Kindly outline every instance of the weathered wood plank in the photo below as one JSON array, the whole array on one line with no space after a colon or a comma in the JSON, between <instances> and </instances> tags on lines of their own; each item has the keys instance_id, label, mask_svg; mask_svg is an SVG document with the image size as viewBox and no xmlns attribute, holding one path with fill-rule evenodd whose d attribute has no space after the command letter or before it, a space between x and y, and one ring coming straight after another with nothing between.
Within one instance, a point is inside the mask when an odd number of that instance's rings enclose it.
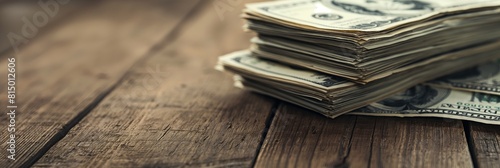
<instances>
[{"instance_id":1,"label":"weathered wood plank","mask_svg":"<svg viewBox=\"0 0 500 168\"><path fill-rule=\"evenodd\" d=\"M256 163L257 167L471 167L472 164L463 127L460 121L453 121L431 118L388 118L344 116L333 120L314 114L310 111L301 109L285 103L278 111L263 145Z\"/></svg>"},{"instance_id":2,"label":"weathered wood plank","mask_svg":"<svg viewBox=\"0 0 500 168\"><path fill-rule=\"evenodd\" d=\"M232 76L213 70L218 56L235 50L248 48L251 34L241 32L242 22L239 15L245 1L241 1L232 13L227 13L222 21L214 10L212 2L207 2L186 25L179 29L177 36L166 42L146 60L137 65L125 76L124 81L85 118L72 129L66 137L50 149L34 166L39 167L51 166L68 167L199 167L203 166L220 167L250 167L256 155L274 101L273 99L242 91L232 86Z\"/></svg>"},{"instance_id":3,"label":"weathered wood plank","mask_svg":"<svg viewBox=\"0 0 500 168\"><path fill-rule=\"evenodd\" d=\"M461 121L435 118L399 118L365 117L358 117L357 123L374 121L374 126L363 125L358 128L361 129L374 128L371 135L354 135L352 139L372 137L370 157L370 167L464 167L472 167L473 165L468 147L463 125ZM350 151L355 154L362 155L367 151L358 151ZM351 163L355 163L359 160L351 160ZM359 145L362 146L365 144L351 144L355 146Z\"/></svg>"},{"instance_id":4,"label":"weathered wood plank","mask_svg":"<svg viewBox=\"0 0 500 168\"><path fill-rule=\"evenodd\" d=\"M341 165L344 158L348 156L351 135L355 124L355 116L343 116L333 120L312 112L287 103L282 103L278 109L260 152L255 167L333 167Z\"/></svg>"},{"instance_id":5,"label":"weathered wood plank","mask_svg":"<svg viewBox=\"0 0 500 168\"><path fill-rule=\"evenodd\" d=\"M0 153L0 165L15 167L30 165L34 162L54 144L64 136L67 131L86 114L90 108L95 105L95 101L101 99L120 79L130 67L164 37L171 32L174 28L197 2L180 0L164 2L160 1L139 2L130 0L128 1L105 1L75 15L72 19L53 29L22 47L17 57L17 99L19 107L16 119L16 161L7 160L4 144ZM6 142L9 135L7 131L0 131L0 141ZM0 115L0 123L8 123L7 115ZM5 108L6 96L1 96L1 106ZM7 65L7 59L1 59L0 65ZM7 68L0 68L0 74L6 74ZM6 80L0 80L0 86L6 86ZM3 57L13 57L12 52Z\"/></svg>"},{"instance_id":6,"label":"weathered wood plank","mask_svg":"<svg viewBox=\"0 0 500 168\"><path fill-rule=\"evenodd\" d=\"M470 123L469 131L471 139L471 145L474 151L473 153L476 159L477 166L481 168L500 167L500 126L487 125L476 123Z\"/></svg>"},{"instance_id":7,"label":"weathered wood plank","mask_svg":"<svg viewBox=\"0 0 500 168\"><path fill-rule=\"evenodd\" d=\"M32 40L44 33L46 29L50 29L58 23L62 22L74 13L78 13L83 8L88 7L92 1L73 0L67 3L63 4L53 1L41 1L45 3L39 4L39 1L0 1L0 54L5 52L14 48L17 39L11 37L10 39L8 33L13 33L29 40ZM33 20L34 15L40 13L40 12L46 15L45 20L44 17L37 18L42 22L40 23L46 22L46 24L39 26L35 25ZM36 28L37 32L35 33L31 29L26 29L25 33L23 28L31 24ZM30 34L36 34L32 37L28 37L24 35L32 36ZM17 47L21 47L24 45L16 46Z\"/></svg>"}]
</instances>

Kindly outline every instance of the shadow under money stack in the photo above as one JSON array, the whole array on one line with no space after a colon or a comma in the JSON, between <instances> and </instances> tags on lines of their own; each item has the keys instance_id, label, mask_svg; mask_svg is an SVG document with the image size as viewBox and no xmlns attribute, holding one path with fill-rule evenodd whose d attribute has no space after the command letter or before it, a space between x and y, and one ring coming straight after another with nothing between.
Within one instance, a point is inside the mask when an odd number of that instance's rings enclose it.
<instances>
[{"instance_id":1,"label":"shadow under money stack","mask_svg":"<svg viewBox=\"0 0 500 168\"><path fill-rule=\"evenodd\" d=\"M237 52L221 57L218 68L237 73L236 81L238 86L276 97L316 111L332 118L381 100L423 82L500 58L500 31L496 31L500 24L500 2L491 0L469 0L459 1L449 0L437 1L419 0L397 1L331 0L290 0L248 4L243 16L247 21L246 28L257 33L250 50ZM428 102L422 102L416 107L433 106Z\"/></svg>"}]
</instances>

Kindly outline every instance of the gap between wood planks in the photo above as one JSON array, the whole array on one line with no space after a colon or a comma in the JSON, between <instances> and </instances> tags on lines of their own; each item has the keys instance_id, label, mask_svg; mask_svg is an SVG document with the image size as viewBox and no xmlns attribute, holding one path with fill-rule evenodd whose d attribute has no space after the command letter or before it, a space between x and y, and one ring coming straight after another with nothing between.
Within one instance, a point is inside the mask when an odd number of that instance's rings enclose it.
<instances>
[{"instance_id":1,"label":"gap between wood planks","mask_svg":"<svg viewBox=\"0 0 500 168\"><path fill-rule=\"evenodd\" d=\"M261 138L256 150L254 157L253 161L252 159L251 167L255 167L256 162L261 149L267 136L273 120L279 107L282 103L282 101L280 100L276 100L276 101L273 105L267 118L266 121L264 130L263 130Z\"/></svg>"},{"instance_id":2,"label":"gap between wood planks","mask_svg":"<svg viewBox=\"0 0 500 168\"><path fill-rule=\"evenodd\" d=\"M304 166L349 167L385 167L390 165L395 166L428 166L434 164L463 167L473 166L467 144L461 121L448 122L442 123L440 119L422 118L394 118L346 116L336 119L329 119L317 114L308 114L312 111L299 108L293 105L284 103L278 111L258 156L256 167Z\"/></svg>"},{"instance_id":3,"label":"gap between wood planks","mask_svg":"<svg viewBox=\"0 0 500 168\"><path fill-rule=\"evenodd\" d=\"M105 98L114 90L115 90L118 85L122 83L124 78L131 72L127 70L127 72L115 83L108 89L102 93L94 100L82 111L77 114L68 124L64 125L62 129L53 136L34 156L21 165L21 167L30 167L34 165L49 149L56 144L65 137L72 128L76 125L86 116ZM174 41L175 41L177 32L178 32L184 27L186 23L190 18L198 13L199 9L205 5L207 1L200 1L192 8L189 11L183 18L174 28L173 30L164 37L162 41L153 46L146 54L134 63L135 65L150 57L151 53L155 53L161 46L164 46Z\"/></svg>"},{"instance_id":4,"label":"gap between wood planks","mask_svg":"<svg viewBox=\"0 0 500 168\"><path fill-rule=\"evenodd\" d=\"M479 167L478 162L477 154L476 149L474 146L474 140L471 131L470 122L466 121L463 121L463 125L467 142L467 143L471 157L472 162L474 167Z\"/></svg>"},{"instance_id":5,"label":"gap between wood planks","mask_svg":"<svg viewBox=\"0 0 500 168\"><path fill-rule=\"evenodd\" d=\"M116 88L117 84L121 83L123 79L120 79L108 89L104 92L98 96L83 110L66 125L63 127L62 131L58 132L49 142L54 142L50 145L45 144L43 148L44 150L46 145L47 146L46 150L41 153L40 157L48 151L52 146L58 142L67 135L68 131L70 130L94 109L95 106L99 105L104 98L108 96L109 93L113 92ZM274 104L272 109L266 120L266 125L265 129L262 133L263 137L259 144L256 155L257 155L261 152L261 148L263 144L263 140L268 136L268 131L273 121L277 108L284 103L279 102ZM183 26L181 26L184 21L177 25L177 27L165 37L165 41L163 41L156 45L143 57L136 62L136 64L147 57L151 55L150 53L156 51L160 45L160 44L164 45L169 43L175 40L175 36L179 30ZM351 134L348 147L350 148L352 142L353 134ZM257 159L256 156L254 160L251 165L255 165L255 160ZM349 153L346 154L348 155L344 157L344 161L349 155ZM468 126L463 126L469 129L471 128ZM200 4L196 4L199 6L204 6ZM127 73L121 77L127 76ZM354 131L355 125L351 131ZM372 140L373 138L373 131L372 132ZM57 136L58 138L53 138ZM350 152L348 149L347 152ZM466 141L470 142L469 140ZM370 142L373 143L373 141Z\"/></svg>"},{"instance_id":6,"label":"gap between wood planks","mask_svg":"<svg viewBox=\"0 0 500 168\"><path fill-rule=\"evenodd\" d=\"M239 166L250 167L269 113L275 101L269 98L259 96L238 90L232 86L232 78L213 69L218 55L239 49L248 47L250 34L242 34L240 18L234 15L221 24L210 5L202 10L208 14L200 14L189 20L188 26L180 32L175 42L165 47L138 67L134 67L133 73L127 77L127 81L118 87L69 132L67 136L51 148L34 166L69 166L78 165L140 167L213 166ZM164 75L160 80L161 84L152 90L142 88L146 85L153 85L153 83L140 83L150 78L141 71L141 67L154 64L165 66Z\"/></svg>"}]
</instances>

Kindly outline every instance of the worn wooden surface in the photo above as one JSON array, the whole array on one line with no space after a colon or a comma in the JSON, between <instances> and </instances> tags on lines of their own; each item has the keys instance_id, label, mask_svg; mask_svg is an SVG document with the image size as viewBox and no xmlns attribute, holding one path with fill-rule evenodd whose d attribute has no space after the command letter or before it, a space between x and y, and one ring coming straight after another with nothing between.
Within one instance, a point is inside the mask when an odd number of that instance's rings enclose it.
<instances>
[{"instance_id":1,"label":"worn wooden surface","mask_svg":"<svg viewBox=\"0 0 500 168\"><path fill-rule=\"evenodd\" d=\"M0 165L8 165L16 167L22 165L29 165L36 161L49 148L65 135L67 131L87 113L109 92L131 66L157 43L175 27L196 3L174 3L167 5L162 2L141 3L133 1L124 2L120 1L107 1L100 3L77 14L59 27L54 27L50 33L42 34L34 40L24 46L17 55L18 59L17 86L19 103L16 132L17 136L16 161L12 162L6 158L7 152L0 152ZM8 137L6 131L1 131L1 142L6 142ZM0 115L2 123L7 123L7 115ZM5 107L6 96L2 96L2 106ZM1 74L6 74L7 68L0 68ZM6 65L7 59L2 59L0 65ZM1 80L0 86L6 86L6 80ZM10 52L4 57L11 57L16 53ZM166 9L153 8L162 4Z\"/></svg>"},{"instance_id":2,"label":"worn wooden surface","mask_svg":"<svg viewBox=\"0 0 500 168\"><path fill-rule=\"evenodd\" d=\"M349 155L350 141L355 125L355 117L351 116L343 116L337 119L333 120L328 119L318 114L311 114L306 110L286 103L280 105L273 120L268 133L263 144L256 162L256 167L341 167L345 158Z\"/></svg>"},{"instance_id":3,"label":"worn wooden surface","mask_svg":"<svg viewBox=\"0 0 500 168\"><path fill-rule=\"evenodd\" d=\"M471 139L469 143L471 144L473 150L473 154L479 167L500 167L500 126L493 126L485 125L474 123L470 123L470 127L468 128L471 134Z\"/></svg>"},{"instance_id":4,"label":"worn wooden surface","mask_svg":"<svg viewBox=\"0 0 500 168\"><path fill-rule=\"evenodd\" d=\"M86 9L83 9L90 6L97 0L72 0L71 3L61 4L56 5L53 3L46 3L50 1L44 1L44 4L50 7L46 12L39 4L32 1L23 0L17 1L4 1L0 0L0 34L3 38L0 38L0 54L3 54L14 48L16 39L12 38L8 38L8 34L11 33L22 36L26 35L35 34L32 38L25 38L29 41L36 39L46 33L46 31L58 25L58 23L65 22L64 19L70 19L73 14ZM52 13L55 15L47 15L46 24L40 27L36 26L36 32L31 31L31 29L23 33L23 27L29 24L33 23L33 16L41 12L48 14L47 11Z\"/></svg>"},{"instance_id":5,"label":"worn wooden surface","mask_svg":"<svg viewBox=\"0 0 500 168\"><path fill-rule=\"evenodd\" d=\"M232 88L232 76L213 70L219 55L248 47L251 33L244 33L241 28L242 24L239 14L245 3L259 0L228 1L224 0L192 0L106 1L97 1L90 7L74 10L72 15L49 27L23 47L18 54L18 99L19 105L17 155L18 160L14 162L6 159L7 152L0 152L0 167L32 166L37 167L498 167L500 163L500 128L481 124L432 118L398 118L345 116L332 120L305 109L264 96ZM15 54L11 51L1 55L0 65L6 65L6 58ZM6 142L7 132L2 130L0 140ZM0 122L7 123L7 115L0 115ZM5 106L6 97L2 95L0 105ZM6 68L0 68L0 74L6 74ZM0 80L0 86L5 86L6 80Z\"/></svg>"},{"instance_id":6,"label":"worn wooden surface","mask_svg":"<svg viewBox=\"0 0 500 168\"><path fill-rule=\"evenodd\" d=\"M344 116L333 120L317 115L313 115L308 111L289 104L285 103L278 109L263 145L257 161L258 167L427 167L431 166L440 167L472 167L473 165L462 124L461 122L452 120L445 122L441 119L417 118L386 118L366 117Z\"/></svg>"},{"instance_id":7,"label":"worn wooden surface","mask_svg":"<svg viewBox=\"0 0 500 168\"><path fill-rule=\"evenodd\" d=\"M232 86L232 77L213 70L219 54L247 47L250 35L241 33L241 22L238 16L228 17L221 23L217 15L212 14L212 6L208 4L198 9L187 22L180 25L178 34L171 37L136 66L129 71L120 85L105 99L61 141L52 148L35 166L71 166L75 164L91 167L127 166L134 167L176 167L181 166L250 167L258 149L268 116L275 100L263 98L253 94L241 92ZM148 72L149 67L154 71ZM201 27L205 31L199 31Z\"/></svg>"}]
</instances>

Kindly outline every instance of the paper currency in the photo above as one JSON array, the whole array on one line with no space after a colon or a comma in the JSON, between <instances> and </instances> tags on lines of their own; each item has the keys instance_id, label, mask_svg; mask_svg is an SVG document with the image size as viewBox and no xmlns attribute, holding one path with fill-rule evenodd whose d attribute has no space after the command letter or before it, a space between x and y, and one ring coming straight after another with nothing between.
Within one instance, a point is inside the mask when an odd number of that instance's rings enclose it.
<instances>
[{"instance_id":1,"label":"paper currency","mask_svg":"<svg viewBox=\"0 0 500 168\"><path fill-rule=\"evenodd\" d=\"M426 84L438 87L441 87L467 91L483 93L498 95L500 95L500 60L487 63L456 73L428 82Z\"/></svg>"},{"instance_id":2,"label":"paper currency","mask_svg":"<svg viewBox=\"0 0 500 168\"><path fill-rule=\"evenodd\" d=\"M291 1L275 1L251 4L247 5L247 12L285 25L296 26L309 27L316 30L363 31L381 31L397 27L417 21L454 13L458 11L463 13L475 11L500 5L500 1L490 0L460 0L462 1L448 0L435 1L429 0L406 0L402 1L394 0L375 0L371 1L361 0L293 0Z\"/></svg>"},{"instance_id":3,"label":"paper currency","mask_svg":"<svg viewBox=\"0 0 500 168\"><path fill-rule=\"evenodd\" d=\"M500 43L500 1L492 0L442 0L438 1L424 0L288 0L248 4L242 16L246 21L245 29L256 32L249 50L237 52L220 57L217 69L235 73L235 85L239 87L275 97L315 111L332 118L346 113L364 115L414 117L438 117L467 120L491 124L499 124L496 97L489 94L500 94L498 83L500 76L499 62L492 62L499 59Z\"/></svg>"},{"instance_id":4,"label":"paper currency","mask_svg":"<svg viewBox=\"0 0 500 168\"><path fill-rule=\"evenodd\" d=\"M383 99L397 93L414 85L434 78L442 75L451 73L456 66L469 66L476 65L485 60L495 59L491 57L492 53L500 51L500 42L471 49L457 53L451 53L454 57L446 61L445 65L439 62L425 65L414 71L405 71L384 80L363 85L356 83L334 76L315 71L290 66L252 56L250 52L246 51L242 51L229 54L220 58L219 62L218 69L232 72L252 81L256 81L262 84L267 85L271 84L278 88L296 93L304 97L308 97L319 101L328 103L330 105L321 110L316 109L316 111L332 118Z\"/></svg>"},{"instance_id":5,"label":"paper currency","mask_svg":"<svg viewBox=\"0 0 500 168\"><path fill-rule=\"evenodd\" d=\"M436 117L471 121L489 124L500 125L500 96L487 94L470 92L434 87L426 85L418 85L405 91L399 93L391 97L356 110L347 114L354 115L378 116L395 117ZM286 90L282 90L278 88L273 88L273 85L253 81L238 77L236 80L239 87L252 90L257 92L284 100L315 111L328 111L329 104L318 100L309 98L305 96Z\"/></svg>"},{"instance_id":6,"label":"paper currency","mask_svg":"<svg viewBox=\"0 0 500 168\"><path fill-rule=\"evenodd\" d=\"M466 0L462 1L448 0L439 1L417 0L398 1L394 0L376 0L372 1L356 0L352 1L342 0L291 0L259 3L247 5L244 17L247 21L247 28L257 33L258 37L252 40L254 44L251 50L257 56L338 76L363 84L380 80L408 67L415 66L429 60L440 61L435 56L456 50L482 44L500 38L500 31L495 31L500 25L500 2L492 0Z\"/></svg>"},{"instance_id":7,"label":"paper currency","mask_svg":"<svg viewBox=\"0 0 500 168\"><path fill-rule=\"evenodd\" d=\"M490 124L500 125L500 96L487 94L440 88L422 85L417 86L412 88L391 97L379 102L370 104L370 105L352 112L350 114L358 115L379 116L408 117L437 117L464 120L472 121Z\"/></svg>"}]
</instances>

